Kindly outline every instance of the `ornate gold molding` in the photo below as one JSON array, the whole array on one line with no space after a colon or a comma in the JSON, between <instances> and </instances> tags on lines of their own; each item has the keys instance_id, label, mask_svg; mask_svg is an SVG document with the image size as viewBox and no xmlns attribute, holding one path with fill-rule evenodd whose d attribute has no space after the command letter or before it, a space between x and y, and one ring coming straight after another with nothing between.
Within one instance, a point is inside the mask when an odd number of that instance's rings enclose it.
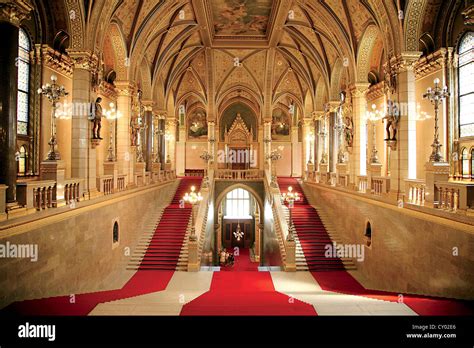
<instances>
[{"instance_id":1,"label":"ornate gold molding","mask_svg":"<svg viewBox=\"0 0 474 348\"><path fill-rule=\"evenodd\" d=\"M30 12L34 10L34 8L28 0L18 0L12 1L4 0L0 0L0 21L6 21L11 23L16 26L19 26L22 21L30 18Z\"/></svg>"},{"instance_id":2,"label":"ornate gold molding","mask_svg":"<svg viewBox=\"0 0 474 348\"><path fill-rule=\"evenodd\" d=\"M66 75L67 77L72 78L73 74L73 68L74 64L72 59L70 57L59 52L46 45L36 45L36 52L32 54L36 55L36 63L47 67L60 74Z\"/></svg>"},{"instance_id":3,"label":"ornate gold molding","mask_svg":"<svg viewBox=\"0 0 474 348\"><path fill-rule=\"evenodd\" d=\"M402 52L399 56L391 58L391 66L394 72L398 74L409 71L413 71L417 62L420 58L423 52L413 51L408 52Z\"/></svg>"},{"instance_id":4,"label":"ornate gold molding","mask_svg":"<svg viewBox=\"0 0 474 348\"><path fill-rule=\"evenodd\" d=\"M69 50L68 53L71 58L72 58L75 69L83 69L88 71L93 72L97 70L99 65L99 61L98 57L94 54L88 51L77 51Z\"/></svg>"},{"instance_id":5,"label":"ornate gold molding","mask_svg":"<svg viewBox=\"0 0 474 348\"><path fill-rule=\"evenodd\" d=\"M111 99L116 99L118 95L117 91L114 85L111 84L105 81L102 81L99 87L99 93L104 96L108 97Z\"/></svg>"},{"instance_id":6,"label":"ornate gold molding","mask_svg":"<svg viewBox=\"0 0 474 348\"><path fill-rule=\"evenodd\" d=\"M415 71L415 75L417 79L423 78L432 73L438 71L442 69L448 65L453 64L453 48L442 48L437 51L425 57L423 57L416 62L414 66Z\"/></svg>"},{"instance_id":7,"label":"ornate gold molding","mask_svg":"<svg viewBox=\"0 0 474 348\"><path fill-rule=\"evenodd\" d=\"M474 25L474 4L465 9L462 13L462 14L464 18L464 24L467 25Z\"/></svg>"},{"instance_id":8,"label":"ornate gold molding","mask_svg":"<svg viewBox=\"0 0 474 348\"><path fill-rule=\"evenodd\" d=\"M367 101L373 101L384 96L386 85L385 87L385 82L381 82L377 84L369 87L368 91L366 95Z\"/></svg>"}]
</instances>

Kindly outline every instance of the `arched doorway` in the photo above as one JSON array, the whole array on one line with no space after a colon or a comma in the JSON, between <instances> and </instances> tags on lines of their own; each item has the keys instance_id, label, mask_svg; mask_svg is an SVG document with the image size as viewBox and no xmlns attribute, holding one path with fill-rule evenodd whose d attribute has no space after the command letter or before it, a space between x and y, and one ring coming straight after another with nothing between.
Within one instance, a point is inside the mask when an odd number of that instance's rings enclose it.
<instances>
[{"instance_id":1,"label":"arched doorway","mask_svg":"<svg viewBox=\"0 0 474 348\"><path fill-rule=\"evenodd\" d=\"M248 254L252 262L259 262L261 253L263 221L263 204L261 199L253 189L244 184L236 184L229 187L219 195L216 201L216 221L215 238L217 254L222 250L239 251L245 251L245 255ZM214 264L220 264L217 255Z\"/></svg>"}]
</instances>

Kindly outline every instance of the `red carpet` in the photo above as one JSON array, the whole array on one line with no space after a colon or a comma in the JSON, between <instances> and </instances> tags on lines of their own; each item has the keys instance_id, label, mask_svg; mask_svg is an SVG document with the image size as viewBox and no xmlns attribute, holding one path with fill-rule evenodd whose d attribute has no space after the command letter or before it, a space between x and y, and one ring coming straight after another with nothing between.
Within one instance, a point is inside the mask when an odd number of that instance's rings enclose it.
<instances>
[{"instance_id":1,"label":"red carpet","mask_svg":"<svg viewBox=\"0 0 474 348\"><path fill-rule=\"evenodd\" d=\"M164 290L172 277L177 264L187 226L190 216L191 209L188 204L184 209L179 208L180 201L186 192L190 191L191 186L195 186L198 191L202 178L194 177L192 178L182 178L171 204L166 208L144 258L138 271L122 289L77 295L74 297L75 303L71 303L71 296L65 296L25 301L14 303L2 310L0 314L11 315L15 314L26 315L87 315L100 303L107 302Z\"/></svg>"},{"instance_id":2,"label":"red carpet","mask_svg":"<svg viewBox=\"0 0 474 348\"><path fill-rule=\"evenodd\" d=\"M310 271L322 271L345 270L343 264L339 258L329 258L325 257L325 246L333 243L327 232L317 212L308 202L297 180L293 178L279 178L278 181L281 193L287 193L289 185L293 188L293 192L297 192L301 198L301 201L296 201L292 210L292 219Z\"/></svg>"},{"instance_id":3,"label":"red carpet","mask_svg":"<svg viewBox=\"0 0 474 348\"><path fill-rule=\"evenodd\" d=\"M341 261L337 258L325 258L324 253L324 246L332 242L315 209L310 206L297 180L292 178L280 178L278 181L281 193L288 192L288 187L292 186L294 192L298 192L302 199L295 203L292 214L294 224L312 275L324 290L345 294L361 296L393 302L399 302L399 294L366 289L345 270ZM409 295L403 295L403 302L420 315L474 315L473 302Z\"/></svg>"},{"instance_id":4,"label":"red carpet","mask_svg":"<svg viewBox=\"0 0 474 348\"><path fill-rule=\"evenodd\" d=\"M334 272L311 272L313 276L319 284L324 290L346 294L366 297L393 302L399 302L399 294L388 292L366 289L346 271L336 271ZM464 315L474 315L474 305L472 301L466 301L437 298L413 295L407 295L403 294L403 302L418 314L423 316Z\"/></svg>"},{"instance_id":5,"label":"red carpet","mask_svg":"<svg viewBox=\"0 0 474 348\"><path fill-rule=\"evenodd\" d=\"M184 208L180 208L180 201L187 192L191 192L191 187L195 186L198 193L202 180L200 177L182 178L171 204L165 209L162 217L139 268L141 270L175 270L177 265L190 217L191 211L191 207L188 203Z\"/></svg>"},{"instance_id":6,"label":"red carpet","mask_svg":"<svg viewBox=\"0 0 474 348\"><path fill-rule=\"evenodd\" d=\"M250 256L249 249L239 249L239 256L234 256L234 266L222 266L220 271L229 272L243 272L258 271L258 267L259 263L257 262L251 262ZM227 251L234 254L234 250L230 249Z\"/></svg>"}]
</instances>

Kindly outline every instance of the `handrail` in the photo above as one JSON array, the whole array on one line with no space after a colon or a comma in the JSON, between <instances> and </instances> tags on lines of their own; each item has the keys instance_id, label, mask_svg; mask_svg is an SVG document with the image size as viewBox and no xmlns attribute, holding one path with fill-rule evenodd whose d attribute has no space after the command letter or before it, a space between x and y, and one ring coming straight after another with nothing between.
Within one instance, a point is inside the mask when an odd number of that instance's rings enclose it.
<instances>
[{"instance_id":1,"label":"handrail","mask_svg":"<svg viewBox=\"0 0 474 348\"><path fill-rule=\"evenodd\" d=\"M257 169L243 170L222 169L218 169L215 174L216 180L256 180L263 179L264 174L263 171Z\"/></svg>"}]
</instances>

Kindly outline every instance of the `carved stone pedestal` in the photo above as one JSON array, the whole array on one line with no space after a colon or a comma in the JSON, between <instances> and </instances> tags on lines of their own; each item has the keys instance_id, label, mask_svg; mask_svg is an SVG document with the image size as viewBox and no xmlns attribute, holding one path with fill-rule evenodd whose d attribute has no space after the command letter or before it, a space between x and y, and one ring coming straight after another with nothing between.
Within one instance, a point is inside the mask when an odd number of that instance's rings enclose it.
<instances>
[{"instance_id":1,"label":"carved stone pedestal","mask_svg":"<svg viewBox=\"0 0 474 348\"><path fill-rule=\"evenodd\" d=\"M295 241L287 241L289 240L285 241L286 245L286 258L284 267L286 272L296 272L296 245Z\"/></svg>"},{"instance_id":2,"label":"carved stone pedestal","mask_svg":"<svg viewBox=\"0 0 474 348\"><path fill-rule=\"evenodd\" d=\"M382 172L382 164L378 163L372 163L371 165L370 163L368 170L369 168L369 173L370 177L380 177Z\"/></svg>"},{"instance_id":3,"label":"carved stone pedestal","mask_svg":"<svg viewBox=\"0 0 474 348\"><path fill-rule=\"evenodd\" d=\"M188 272L195 272L199 271L199 267L198 252L198 243L199 243L196 239L196 241L189 240L188 243Z\"/></svg>"},{"instance_id":4,"label":"carved stone pedestal","mask_svg":"<svg viewBox=\"0 0 474 348\"><path fill-rule=\"evenodd\" d=\"M61 160L54 161L43 161L40 165L40 180L52 180L56 182L56 197L52 199L55 200L58 206L65 205L64 196L65 173L66 169L66 162Z\"/></svg>"},{"instance_id":5,"label":"carved stone pedestal","mask_svg":"<svg viewBox=\"0 0 474 348\"><path fill-rule=\"evenodd\" d=\"M140 186L141 186L145 185L146 165L146 163L144 162L137 162L139 163L135 163L135 185Z\"/></svg>"},{"instance_id":6,"label":"carved stone pedestal","mask_svg":"<svg viewBox=\"0 0 474 348\"><path fill-rule=\"evenodd\" d=\"M116 162L104 162L103 167L104 165L104 175L112 175L114 179L114 190L117 190L118 186L118 163Z\"/></svg>"},{"instance_id":7,"label":"carved stone pedestal","mask_svg":"<svg viewBox=\"0 0 474 348\"><path fill-rule=\"evenodd\" d=\"M337 166L336 167L337 181L336 186L340 186L347 187L349 183L348 168L348 164L346 163L339 163L335 165ZM342 182L343 179L341 178L344 178L344 182Z\"/></svg>"},{"instance_id":8,"label":"carved stone pedestal","mask_svg":"<svg viewBox=\"0 0 474 348\"><path fill-rule=\"evenodd\" d=\"M326 184L329 182L330 176L328 170L328 164L321 164L319 165L320 175L320 183Z\"/></svg>"},{"instance_id":9,"label":"carved stone pedestal","mask_svg":"<svg viewBox=\"0 0 474 348\"><path fill-rule=\"evenodd\" d=\"M152 163L152 173L153 181L155 182L159 182L162 180L161 175L161 170L162 164L160 163Z\"/></svg>"},{"instance_id":10,"label":"carved stone pedestal","mask_svg":"<svg viewBox=\"0 0 474 348\"><path fill-rule=\"evenodd\" d=\"M435 187L435 182L440 181L438 182L448 181L449 179L450 166L448 162L429 162L425 164L426 181L425 200L425 205L431 206L435 206L439 200L439 194Z\"/></svg>"}]
</instances>

